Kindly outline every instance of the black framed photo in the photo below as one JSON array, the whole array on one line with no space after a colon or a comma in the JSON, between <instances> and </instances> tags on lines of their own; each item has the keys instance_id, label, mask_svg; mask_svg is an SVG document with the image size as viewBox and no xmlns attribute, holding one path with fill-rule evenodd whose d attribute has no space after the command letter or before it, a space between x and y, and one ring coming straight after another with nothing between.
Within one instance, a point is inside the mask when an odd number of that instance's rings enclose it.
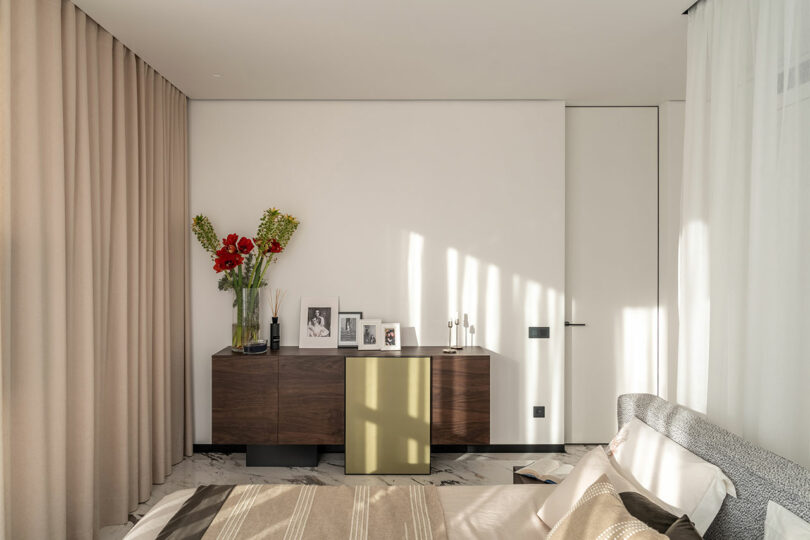
<instances>
[{"instance_id":1,"label":"black framed photo","mask_svg":"<svg viewBox=\"0 0 810 540\"><path fill-rule=\"evenodd\" d=\"M362 312L340 312L338 316L338 347L343 348L354 348L358 347L358 339L359 323L363 316Z\"/></svg>"}]
</instances>

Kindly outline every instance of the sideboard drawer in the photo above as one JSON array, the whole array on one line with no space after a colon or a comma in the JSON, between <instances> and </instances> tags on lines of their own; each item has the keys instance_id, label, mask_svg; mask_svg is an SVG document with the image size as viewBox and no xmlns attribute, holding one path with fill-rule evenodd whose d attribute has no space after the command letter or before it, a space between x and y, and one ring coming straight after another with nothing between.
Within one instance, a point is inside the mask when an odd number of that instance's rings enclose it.
<instances>
[{"instance_id":1,"label":"sideboard drawer","mask_svg":"<svg viewBox=\"0 0 810 540\"><path fill-rule=\"evenodd\" d=\"M432 444L455 445L490 445L490 356L447 356L434 356L432 362Z\"/></svg>"},{"instance_id":2,"label":"sideboard drawer","mask_svg":"<svg viewBox=\"0 0 810 540\"><path fill-rule=\"evenodd\" d=\"M344 356L298 356L279 358L279 411L278 444L324 444L339 445L344 443Z\"/></svg>"},{"instance_id":3,"label":"sideboard drawer","mask_svg":"<svg viewBox=\"0 0 810 540\"><path fill-rule=\"evenodd\" d=\"M276 444L278 440L278 359L262 355L254 357L246 355L229 357L216 357L212 359L212 443L217 444L246 444L263 445Z\"/></svg>"}]
</instances>

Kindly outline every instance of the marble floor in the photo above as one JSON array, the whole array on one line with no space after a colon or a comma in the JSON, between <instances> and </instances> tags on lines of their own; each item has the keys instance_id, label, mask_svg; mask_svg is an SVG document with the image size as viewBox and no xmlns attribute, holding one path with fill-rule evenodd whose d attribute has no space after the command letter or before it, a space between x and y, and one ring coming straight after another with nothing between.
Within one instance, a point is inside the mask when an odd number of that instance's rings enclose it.
<instances>
[{"instance_id":1,"label":"marble floor","mask_svg":"<svg viewBox=\"0 0 810 540\"><path fill-rule=\"evenodd\" d=\"M513 466L526 464L544 457L555 459L563 463L574 464L593 447L581 445L566 445L566 453L496 453L432 454L431 475L416 476L388 475L344 475L344 454L322 454L318 467L245 467L245 454L224 454L212 453L194 454L176 465L164 484L153 486L151 498L140 505L130 516L130 524L106 527L101 530L101 538L105 540L116 540L124 537L129 529L155 504L168 494L178 490L205 484L230 484L263 483L336 485L397 485L420 484L445 485L486 485L511 484Z\"/></svg>"}]
</instances>

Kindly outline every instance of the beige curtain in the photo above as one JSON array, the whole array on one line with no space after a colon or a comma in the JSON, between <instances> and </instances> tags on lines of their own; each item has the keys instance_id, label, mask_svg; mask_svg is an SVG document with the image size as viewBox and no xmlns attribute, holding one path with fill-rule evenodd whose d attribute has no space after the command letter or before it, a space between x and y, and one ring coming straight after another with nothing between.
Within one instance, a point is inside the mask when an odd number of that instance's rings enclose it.
<instances>
[{"instance_id":1,"label":"beige curtain","mask_svg":"<svg viewBox=\"0 0 810 540\"><path fill-rule=\"evenodd\" d=\"M126 522L127 516L171 470L171 466L192 451L188 323L187 97L69 2L54 0L0 0L0 159L0 250L0 320L4 481L4 530L8 538L92 538L100 525Z\"/></svg>"}]
</instances>

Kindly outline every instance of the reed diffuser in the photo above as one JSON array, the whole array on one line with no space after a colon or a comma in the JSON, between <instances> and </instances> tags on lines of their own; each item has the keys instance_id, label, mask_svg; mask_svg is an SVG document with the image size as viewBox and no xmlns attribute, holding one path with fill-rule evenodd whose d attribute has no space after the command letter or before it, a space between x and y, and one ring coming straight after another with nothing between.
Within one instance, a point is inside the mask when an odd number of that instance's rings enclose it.
<instances>
[{"instance_id":1,"label":"reed diffuser","mask_svg":"<svg viewBox=\"0 0 810 540\"><path fill-rule=\"evenodd\" d=\"M270 327L270 350L278 350L280 346L280 333L279 314L280 306L286 293L284 290L276 288L270 295L270 305L272 313L272 321Z\"/></svg>"}]
</instances>

